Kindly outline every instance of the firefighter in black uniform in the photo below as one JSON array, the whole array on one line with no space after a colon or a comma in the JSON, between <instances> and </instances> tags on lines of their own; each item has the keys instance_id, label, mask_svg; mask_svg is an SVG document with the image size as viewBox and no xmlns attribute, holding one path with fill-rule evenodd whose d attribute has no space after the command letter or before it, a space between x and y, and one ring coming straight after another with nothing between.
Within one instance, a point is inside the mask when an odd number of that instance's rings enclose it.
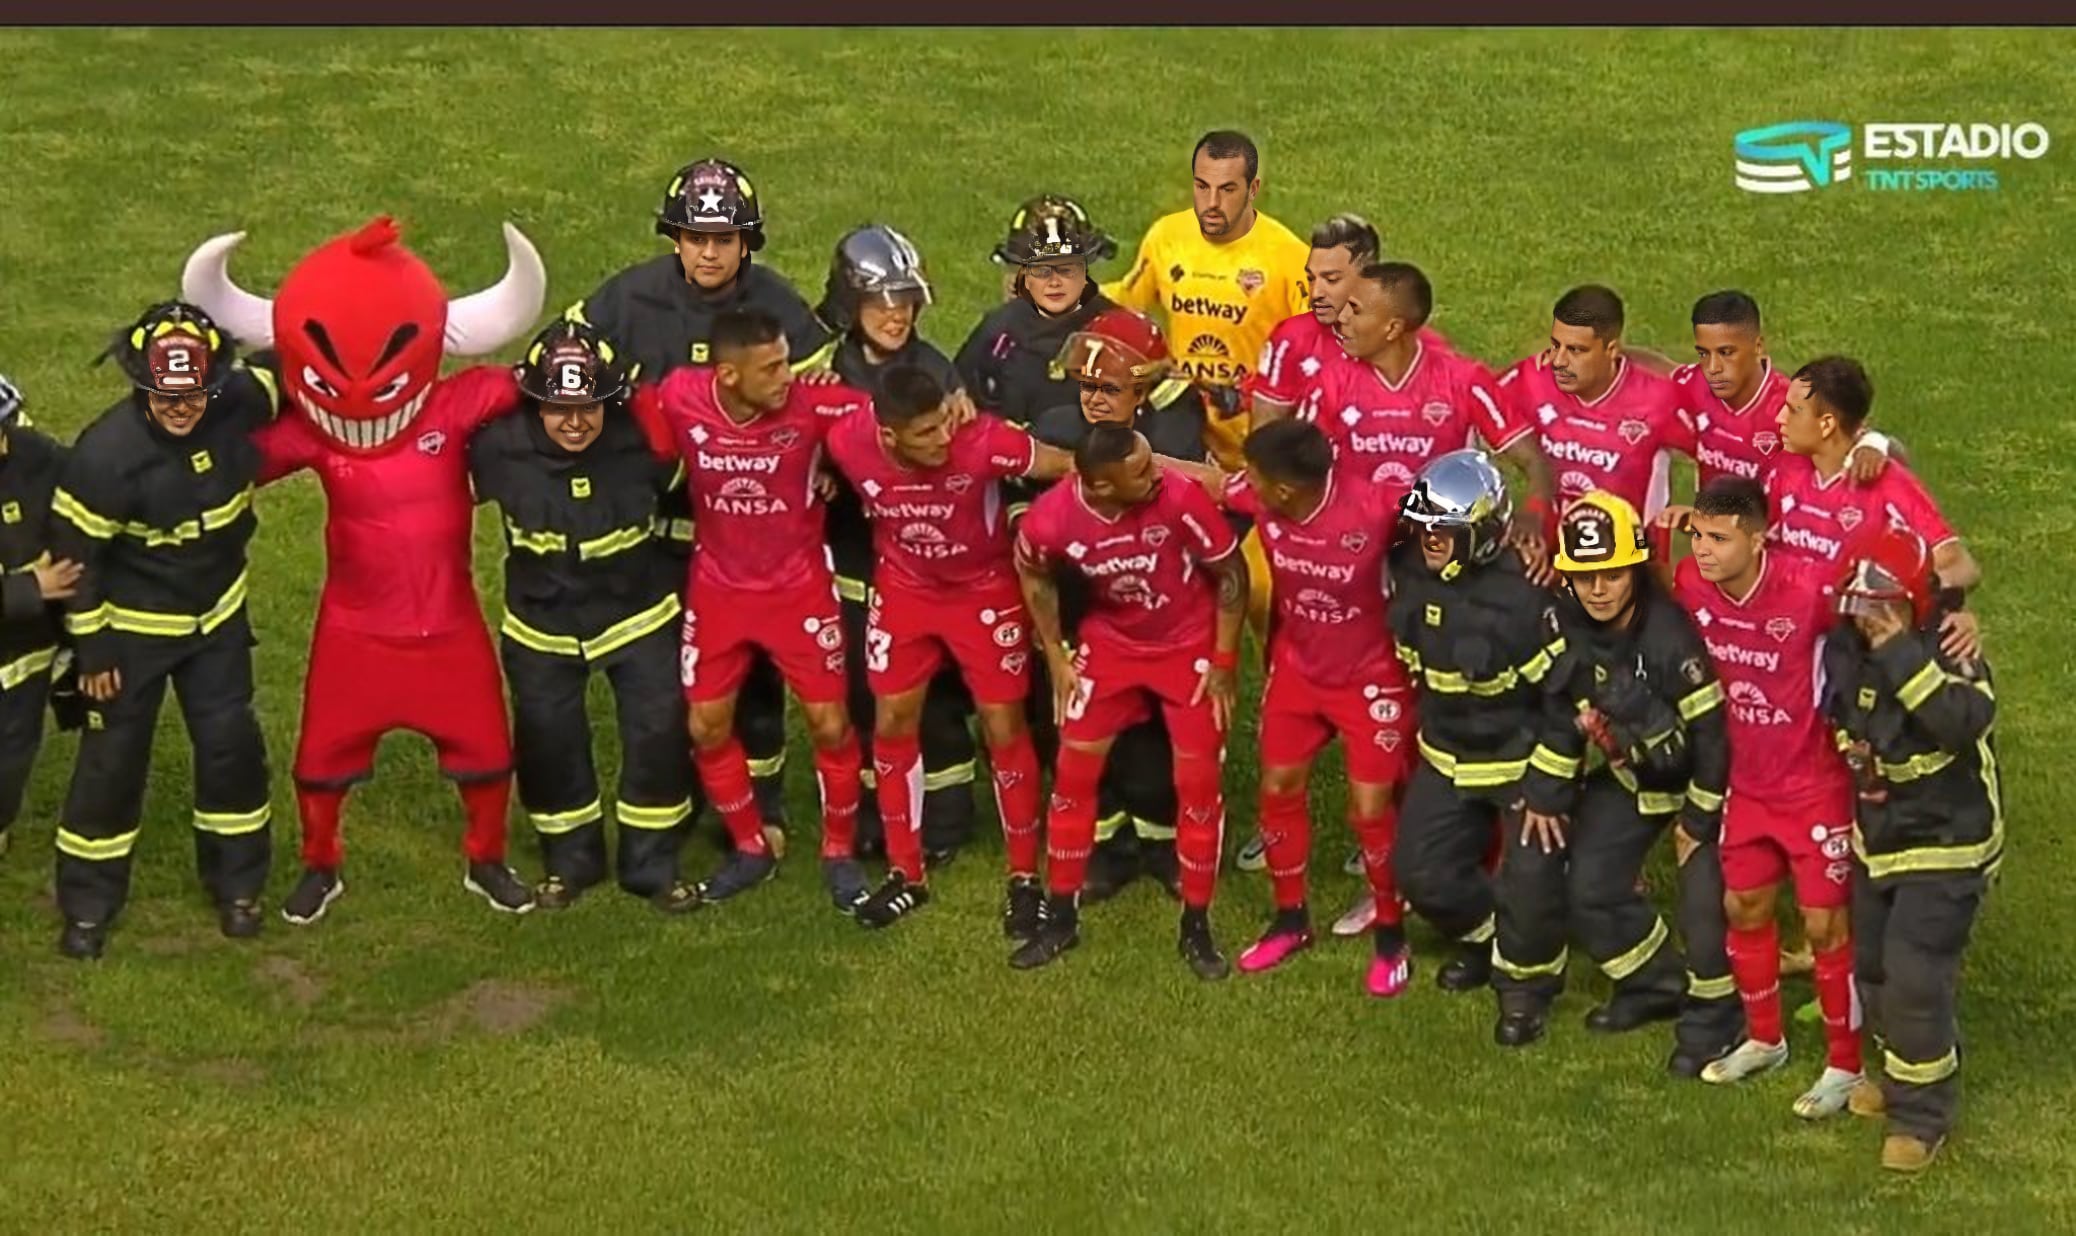
<instances>
[{"instance_id":1,"label":"firefighter in black uniform","mask_svg":"<svg viewBox=\"0 0 2076 1236\"><path fill-rule=\"evenodd\" d=\"M507 546L501 658L512 696L519 796L540 841L546 877L536 894L542 908L562 909L607 875L604 810L593 760L585 691L594 670L605 675L614 693L622 753L613 813L620 829L616 874L621 887L667 913L687 912L701 904L695 885L678 877L678 858L694 808L694 774L687 745L678 646L684 564L660 539L658 499L677 478L677 470L658 464L624 404L632 375L619 367L613 346L588 326L558 321L537 335L514 374L530 406L490 424L469 443L470 469L478 498L501 506Z\"/></svg>"},{"instance_id":2,"label":"firefighter in black uniform","mask_svg":"<svg viewBox=\"0 0 2076 1236\"><path fill-rule=\"evenodd\" d=\"M1689 1078L1742 1041L1744 1021L1727 960L1721 867L1715 851L1729 766L1724 694L1697 629L1652 575L1647 531L1632 505L1615 495L1595 490L1570 505L1560 523L1556 567L1568 583L1556 606L1566 648L1549 680L1558 713L1577 717L1571 730L1555 729L1549 744L1559 760L1531 759L1525 797L1563 819L1564 868L1545 872L1566 879L1561 898L1551 889L1530 904L1560 913L1568 899L1571 932L1615 986L1611 1000L1587 1014L1589 1031L1624 1032L1654 1021L1680 1018L1669 1070ZM1667 927L1637 886L1649 849L1675 819L1681 890L1681 927L1689 951L1684 969ZM1583 758L1583 782L1551 773ZM1561 922L1545 922L1537 934L1564 931Z\"/></svg>"},{"instance_id":3,"label":"firefighter in black uniform","mask_svg":"<svg viewBox=\"0 0 2076 1236\"><path fill-rule=\"evenodd\" d=\"M53 494L68 453L65 448L30 426L21 391L5 377L0 375L0 569L6 573L0 577L0 855L5 853L43 735L43 713L60 676L76 689L69 650L61 647L61 620L51 603L71 598L82 569L77 562L49 557L46 526Z\"/></svg>"},{"instance_id":4,"label":"firefighter in black uniform","mask_svg":"<svg viewBox=\"0 0 2076 1236\"><path fill-rule=\"evenodd\" d=\"M1931 554L1917 534L1891 527L1858 553L1840 590L1839 607L1847 619L1826 638L1824 708L1857 779L1853 916L1858 994L1869 1026L1882 1044L1885 1081L1862 1081L1848 1100L1857 1115L1887 1114L1881 1165L1899 1172L1919 1172L1933 1160L1954 1122L1959 1102L1957 1000L1960 965L1974 922L2003 858L2002 784L1993 733L1996 705L1990 669L1981 659L1957 660L1942 651Z\"/></svg>"},{"instance_id":5,"label":"firefighter in black uniform","mask_svg":"<svg viewBox=\"0 0 2076 1236\"><path fill-rule=\"evenodd\" d=\"M66 610L83 692L91 702L57 836L56 895L65 923L58 947L67 957L97 958L127 894L158 713L169 682L178 697L193 752L193 822L198 868L227 937L256 936L271 855L269 776L262 736L253 708L252 633L247 614L247 547L257 524L251 503L260 458L248 435L273 415L271 394L256 372L234 365L232 344L199 309L176 301L152 307L109 348L137 389L81 432L54 492L51 553L85 568Z\"/></svg>"},{"instance_id":6,"label":"firefighter in black uniform","mask_svg":"<svg viewBox=\"0 0 2076 1236\"><path fill-rule=\"evenodd\" d=\"M825 366L835 347L829 331L783 277L751 260L766 242L761 199L747 175L731 163L710 157L681 167L666 189L655 223L655 232L672 242L673 250L620 272L565 312L566 319L588 325L615 344L629 368L638 369L644 381L658 381L681 365L709 365L709 337L716 314L749 308L772 315L782 324L796 373ZM772 830L784 827L783 775L786 741L783 683L773 662L757 656L739 698L736 725L749 759L760 810ZM664 504L671 539L684 548L694 534L688 507L680 494Z\"/></svg>"},{"instance_id":7,"label":"firefighter in black uniform","mask_svg":"<svg viewBox=\"0 0 2076 1236\"><path fill-rule=\"evenodd\" d=\"M1095 423L1129 423L1145 437L1155 454L1191 463L1208 462L1205 429L1208 413L1202 394L1185 379L1164 379L1171 357L1158 327L1149 317L1111 305L1064 338L1053 363L1078 389L1078 401L1041 412L1031 427L1034 438L1066 451L1074 451ZM1157 709L1149 719L1122 732L1101 780L1096 848L1091 859L1083 901L1098 902L1113 896L1140 873L1152 876L1172 897L1180 898L1180 870L1174 846L1177 805L1173 788L1172 749L1163 718ZM1062 620L1071 639L1086 601L1081 581L1069 578L1062 585ZM1033 730L1048 761L1055 734L1049 707L1039 706L1032 711ZM1031 697L1036 705L1050 700L1050 692L1041 681Z\"/></svg>"},{"instance_id":8,"label":"firefighter in black uniform","mask_svg":"<svg viewBox=\"0 0 2076 1236\"><path fill-rule=\"evenodd\" d=\"M1102 295L1088 267L1116 253L1115 241L1095 227L1080 204L1063 196L1047 193L1024 203L1013 216L1006 237L991 255L995 262L1014 267L1009 300L983 317L957 353L955 365L975 405L1017 424L1029 425L1047 410L1075 403L1075 384L1057 370L1055 361L1067 337L1114 304Z\"/></svg>"},{"instance_id":9,"label":"firefighter in black uniform","mask_svg":"<svg viewBox=\"0 0 2076 1236\"><path fill-rule=\"evenodd\" d=\"M932 291L919 253L905 235L882 224L855 228L838 241L818 317L839 335L830 368L846 383L880 398L882 376L899 366L914 366L927 374L955 398L964 388L951 362L916 332L919 315L932 301ZM937 867L949 862L973 836L976 747L971 728L973 704L955 667L948 665L929 685L920 732L924 780L921 829L927 865ZM870 525L855 493L840 475L835 476L836 495L827 510L827 527L849 650L850 712L865 753L866 785L872 786L871 738L876 710L863 662L873 560ZM876 854L884 846L876 797L868 793L859 806L860 850Z\"/></svg>"},{"instance_id":10,"label":"firefighter in black uniform","mask_svg":"<svg viewBox=\"0 0 2076 1236\"><path fill-rule=\"evenodd\" d=\"M1500 1014L1494 1037L1503 1046L1523 1046L1542 1035L1545 1008L1561 987L1564 961L1561 866L1555 889L1558 908L1555 931L1537 931L1549 914L1532 902L1551 885L1543 868L1563 862L1537 845L1525 845L1522 782L1531 756L1556 765L1550 731L1572 724L1550 707L1544 682L1564 648L1551 594L1530 583L1518 555L1504 545L1512 510L1503 477L1482 451L1460 450L1441 455L1422 470L1400 508L1411 534L1393 553L1387 613L1398 652L1419 687L1419 760L1405 793L1393 863L1399 889L1415 911L1459 944L1458 955L1439 970L1438 983L1445 991L1465 991L1491 983L1499 989ZM1498 897L1481 861L1493 844L1496 832L1506 840Z\"/></svg>"}]
</instances>

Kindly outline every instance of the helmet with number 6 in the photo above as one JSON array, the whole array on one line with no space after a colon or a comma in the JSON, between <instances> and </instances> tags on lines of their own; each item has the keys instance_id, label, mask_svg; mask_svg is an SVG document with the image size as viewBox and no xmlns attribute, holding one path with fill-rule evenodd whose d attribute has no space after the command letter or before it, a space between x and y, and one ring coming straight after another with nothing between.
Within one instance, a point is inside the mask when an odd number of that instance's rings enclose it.
<instances>
[{"instance_id":1,"label":"helmet with number 6","mask_svg":"<svg viewBox=\"0 0 2076 1236\"><path fill-rule=\"evenodd\" d=\"M1463 449L1445 453L1424 466L1400 504L1403 520L1425 530L1454 533L1456 542L1455 561L1473 564L1488 564L1500 554L1512 512L1511 500L1502 473L1483 452L1475 449Z\"/></svg>"},{"instance_id":2,"label":"helmet with number 6","mask_svg":"<svg viewBox=\"0 0 2076 1236\"><path fill-rule=\"evenodd\" d=\"M525 394L545 404L585 404L609 401L623 396L636 372L622 369L615 359L615 349L601 334L587 324L557 321L542 330L530 343L523 361L513 367L515 380Z\"/></svg>"},{"instance_id":3,"label":"helmet with number 6","mask_svg":"<svg viewBox=\"0 0 2076 1236\"><path fill-rule=\"evenodd\" d=\"M1583 495L1566 509L1558 526L1559 548L1554 565L1559 572L1575 573L1590 572L1638 565L1649 561L1650 550L1645 527L1632 504L1614 494L1597 490Z\"/></svg>"}]
</instances>

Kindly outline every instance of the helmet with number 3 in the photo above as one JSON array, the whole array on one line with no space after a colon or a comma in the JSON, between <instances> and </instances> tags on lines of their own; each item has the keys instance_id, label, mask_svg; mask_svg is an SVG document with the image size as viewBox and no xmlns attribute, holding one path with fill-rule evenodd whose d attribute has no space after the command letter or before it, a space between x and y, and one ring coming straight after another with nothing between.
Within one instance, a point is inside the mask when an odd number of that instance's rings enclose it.
<instances>
[{"instance_id":1,"label":"helmet with number 3","mask_svg":"<svg viewBox=\"0 0 2076 1236\"><path fill-rule=\"evenodd\" d=\"M587 324L557 321L542 330L529 345L523 361L514 366L514 378L523 392L541 403L578 405L614 400L624 395L636 372L622 369L615 360L615 349L601 334Z\"/></svg>"},{"instance_id":2,"label":"helmet with number 3","mask_svg":"<svg viewBox=\"0 0 2076 1236\"><path fill-rule=\"evenodd\" d=\"M1581 496L1565 510L1558 527L1559 549L1554 565L1559 572L1579 573L1613 569L1641 564L1649 561L1650 551L1646 529L1632 504L1609 492L1596 490Z\"/></svg>"}]
</instances>

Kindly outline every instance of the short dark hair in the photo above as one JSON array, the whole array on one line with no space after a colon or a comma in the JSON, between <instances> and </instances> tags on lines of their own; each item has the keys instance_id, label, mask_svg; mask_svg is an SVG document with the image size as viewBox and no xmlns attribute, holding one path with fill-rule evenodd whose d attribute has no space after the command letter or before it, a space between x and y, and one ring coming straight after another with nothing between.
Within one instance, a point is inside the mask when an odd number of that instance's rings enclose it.
<instances>
[{"instance_id":1,"label":"short dark hair","mask_svg":"<svg viewBox=\"0 0 2076 1236\"><path fill-rule=\"evenodd\" d=\"M906 424L941 407L947 395L944 387L930 372L918 366L906 363L893 365L880 379L874 403L875 415L880 424L892 427Z\"/></svg>"},{"instance_id":2,"label":"short dark hair","mask_svg":"<svg viewBox=\"0 0 2076 1236\"><path fill-rule=\"evenodd\" d=\"M1331 444L1321 429L1309 421L1285 417L1270 422L1250 433L1243 443L1243 457L1266 477L1279 483L1309 488L1324 485L1331 471L1334 459Z\"/></svg>"},{"instance_id":3,"label":"short dark hair","mask_svg":"<svg viewBox=\"0 0 2076 1236\"><path fill-rule=\"evenodd\" d=\"M1591 328L1597 340L1606 342L1619 337L1624 326L1624 307L1619 295L1606 286L1589 284L1572 288L1560 297L1553 308L1553 318L1564 325Z\"/></svg>"},{"instance_id":4,"label":"short dark hair","mask_svg":"<svg viewBox=\"0 0 2076 1236\"><path fill-rule=\"evenodd\" d=\"M1245 134L1235 130L1216 130L1205 133L1198 141L1192 152L1192 170L1198 154L1208 153L1213 159L1220 160L1238 157L1244 158L1246 179L1250 182L1257 178L1259 169L1259 152L1254 142Z\"/></svg>"},{"instance_id":5,"label":"short dark hair","mask_svg":"<svg viewBox=\"0 0 2076 1236\"><path fill-rule=\"evenodd\" d=\"M1098 470L1122 462L1131 456L1139 440L1139 434L1133 426L1112 422L1105 422L1092 426L1076 447L1074 453L1076 471L1085 478Z\"/></svg>"},{"instance_id":6,"label":"short dark hair","mask_svg":"<svg viewBox=\"0 0 2076 1236\"><path fill-rule=\"evenodd\" d=\"M1691 318L1692 325L1721 325L1747 327L1756 333L1760 330L1761 320L1760 309L1755 299L1743 291L1731 289L1713 292L1700 298L1694 305Z\"/></svg>"},{"instance_id":7,"label":"short dark hair","mask_svg":"<svg viewBox=\"0 0 2076 1236\"><path fill-rule=\"evenodd\" d=\"M1874 396L1874 387L1863 366L1856 360L1840 355L1828 355L1811 360L1794 373L1792 380L1807 382L1813 394L1831 410L1848 433L1856 433L1867 419Z\"/></svg>"},{"instance_id":8,"label":"short dark hair","mask_svg":"<svg viewBox=\"0 0 2076 1236\"><path fill-rule=\"evenodd\" d=\"M1405 311L1406 320L1416 329L1426 324L1433 309L1433 291L1431 283L1421 270L1412 264L1403 262L1381 262L1363 266L1358 277L1378 287L1394 296Z\"/></svg>"},{"instance_id":9,"label":"short dark hair","mask_svg":"<svg viewBox=\"0 0 2076 1236\"><path fill-rule=\"evenodd\" d=\"M716 315L713 321L708 340L710 355L718 356L722 352L735 352L776 342L784 338L783 328L777 318L768 313L754 309L729 310Z\"/></svg>"},{"instance_id":10,"label":"short dark hair","mask_svg":"<svg viewBox=\"0 0 2076 1236\"><path fill-rule=\"evenodd\" d=\"M1324 250L1342 248L1348 251L1353 261L1360 265L1374 263L1381 256L1381 239L1375 228L1361 216L1347 211L1330 217L1314 228L1309 239L1310 248Z\"/></svg>"},{"instance_id":11,"label":"short dark hair","mask_svg":"<svg viewBox=\"0 0 2076 1236\"><path fill-rule=\"evenodd\" d=\"M1763 530L1770 524L1770 504L1764 487L1758 480L1731 474L1722 474L1713 478L1698 491L1694 508L1696 514L1708 516L1734 516L1742 529L1755 532Z\"/></svg>"}]
</instances>

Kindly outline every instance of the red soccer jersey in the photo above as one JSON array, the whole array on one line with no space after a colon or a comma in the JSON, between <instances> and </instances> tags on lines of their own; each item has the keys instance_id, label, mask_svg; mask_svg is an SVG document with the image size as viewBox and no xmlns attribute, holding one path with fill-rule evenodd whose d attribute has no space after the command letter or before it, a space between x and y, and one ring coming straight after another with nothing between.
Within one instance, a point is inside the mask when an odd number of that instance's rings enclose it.
<instances>
[{"instance_id":1,"label":"red soccer jersey","mask_svg":"<svg viewBox=\"0 0 2076 1236\"><path fill-rule=\"evenodd\" d=\"M869 407L851 413L830 432L828 447L832 459L857 490L872 528L877 583L947 597L961 589L1014 579L1007 507L999 482L1028 473L1035 455L1029 433L986 413L960 428L952 440L947 463L929 470L910 469L893 460L881 444L877 419Z\"/></svg>"},{"instance_id":2,"label":"red soccer jersey","mask_svg":"<svg viewBox=\"0 0 2076 1236\"><path fill-rule=\"evenodd\" d=\"M1346 354L1331 326L1320 322L1315 315L1309 312L1287 318L1272 331L1255 371L1244 381L1245 388L1252 396L1266 398L1280 404L1295 406L1328 361ZM1423 347L1439 352L1452 351L1446 339L1431 327L1423 326L1417 334Z\"/></svg>"},{"instance_id":3,"label":"red soccer jersey","mask_svg":"<svg viewBox=\"0 0 2076 1236\"><path fill-rule=\"evenodd\" d=\"M1310 385L1295 414L1318 424L1335 448L1336 474L1353 485L1379 485L1400 490L1409 489L1421 469L1436 456L1473 445L1479 439L1498 452L1529 433L1530 425L1514 421L1504 409L1482 364L1454 353L1433 350L1421 344L1407 373L1396 385L1387 382L1372 364L1343 355L1330 358Z\"/></svg>"},{"instance_id":4,"label":"red soccer jersey","mask_svg":"<svg viewBox=\"0 0 2076 1236\"><path fill-rule=\"evenodd\" d=\"M714 369L696 365L672 371L658 386L638 391L632 407L654 441L660 429L683 458L697 541L693 569L696 579L733 589L759 592L798 589L827 578L831 571L824 530L824 506L812 490L827 433L843 416L872 406L868 395L851 387L793 382L785 406L738 424L722 407L714 390Z\"/></svg>"},{"instance_id":5,"label":"red soccer jersey","mask_svg":"<svg viewBox=\"0 0 2076 1236\"><path fill-rule=\"evenodd\" d=\"M1671 376L1693 421L1696 437L1697 483L1704 486L1715 477L1726 473L1764 482L1783 451L1776 417L1785 403L1789 378L1766 361L1763 378L1754 396L1740 408L1732 408L1711 390L1697 365L1679 366Z\"/></svg>"},{"instance_id":6,"label":"red soccer jersey","mask_svg":"<svg viewBox=\"0 0 2076 1236\"><path fill-rule=\"evenodd\" d=\"M1694 430L1677 388L1669 381L1621 358L1611 385L1598 397L1588 402L1559 389L1540 355L1519 361L1497 383L1515 421L1535 426L1555 480L1560 509L1588 492L1602 489L1626 500L1648 520L1667 506L1672 452L1695 454Z\"/></svg>"},{"instance_id":7,"label":"red soccer jersey","mask_svg":"<svg viewBox=\"0 0 2076 1236\"><path fill-rule=\"evenodd\" d=\"M1933 548L1958 538L1922 485L1904 465L1891 461L1870 484L1854 484L1843 469L1827 481L1819 477L1813 463L1807 457L1785 452L1769 473L1767 487L1773 513L1768 542L1787 555L1811 559L1835 571L1841 566L1846 549L1858 539L1891 525L1915 531Z\"/></svg>"},{"instance_id":8,"label":"red soccer jersey","mask_svg":"<svg viewBox=\"0 0 2076 1236\"><path fill-rule=\"evenodd\" d=\"M1270 568L1275 606L1270 637L1270 664L1291 668L1315 685L1332 687L1401 676L1385 613L1388 590L1386 560L1403 488L1359 485L1331 477L1321 506L1304 520L1287 519L1268 510L1242 479L1227 492L1227 507L1255 519Z\"/></svg>"},{"instance_id":9,"label":"red soccer jersey","mask_svg":"<svg viewBox=\"0 0 2076 1236\"><path fill-rule=\"evenodd\" d=\"M1239 543L1217 507L1196 481L1176 473L1163 471L1149 500L1111 519L1097 513L1084 499L1078 479L1065 479L1041 495L1019 525L1015 550L1027 567L1044 568L1063 562L1090 582L1090 606L1079 633L1085 643L1101 643L1107 651L1152 658L1169 657L1192 647L1210 648L1215 630L1216 605L1211 577L1197 568L1235 552Z\"/></svg>"},{"instance_id":10,"label":"red soccer jersey","mask_svg":"<svg viewBox=\"0 0 2076 1236\"><path fill-rule=\"evenodd\" d=\"M1771 802L1792 801L1835 790L1847 771L1822 715L1823 641L1835 613L1830 571L1776 552L1765 553L1757 582L1743 600L1733 600L1716 584L1704 579L1692 557L1678 563L1674 593L1695 621L1727 696L1731 792Z\"/></svg>"},{"instance_id":11,"label":"red soccer jersey","mask_svg":"<svg viewBox=\"0 0 2076 1236\"><path fill-rule=\"evenodd\" d=\"M365 456L338 450L301 415L289 410L253 435L262 457L260 479L263 484L305 468L316 470L326 496L326 573L319 621L353 631L394 638L422 638L482 623L472 571L474 503L468 472L467 439L494 415L516 408L520 395L508 366L477 366L435 383L420 414L385 452Z\"/></svg>"}]
</instances>

